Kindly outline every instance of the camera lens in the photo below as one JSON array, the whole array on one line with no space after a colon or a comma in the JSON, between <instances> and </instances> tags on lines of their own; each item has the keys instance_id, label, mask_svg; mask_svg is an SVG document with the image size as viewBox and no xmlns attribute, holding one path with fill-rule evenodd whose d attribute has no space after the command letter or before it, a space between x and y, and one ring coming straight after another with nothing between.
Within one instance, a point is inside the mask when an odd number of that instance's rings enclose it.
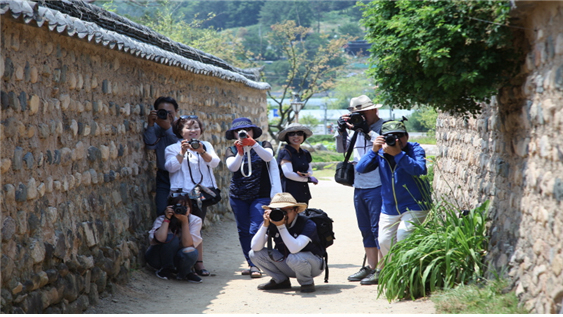
<instances>
[{"instance_id":1,"label":"camera lens","mask_svg":"<svg viewBox=\"0 0 563 317\"><path fill-rule=\"evenodd\" d=\"M396 142L396 136L393 134L389 134L385 136L385 141L387 145L391 146L395 146Z\"/></svg>"},{"instance_id":2,"label":"camera lens","mask_svg":"<svg viewBox=\"0 0 563 317\"><path fill-rule=\"evenodd\" d=\"M283 220L283 219L286 214L287 213L283 210L278 208L274 209L272 209L270 213L270 219L277 222Z\"/></svg>"},{"instance_id":3,"label":"camera lens","mask_svg":"<svg viewBox=\"0 0 563 317\"><path fill-rule=\"evenodd\" d=\"M164 109L160 109L158 110L157 111L157 117L164 120L168 118L168 111Z\"/></svg>"},{"instance_id":4,"label":"camera lens","mask_svg":"<svg viewBox=\"0 0 563 317\"><path fill-rule=\"evenodd\" d=\"M190 142L191 147L194 149L198 149L200 146L200 141L196 139L192 139Z\"/></svg>"},{"instance_id":5,"label":"camera lens","mask_svg":"<svg viewBox=\"0 0 563 317\"><path fill-rule=\"evenodd\" d=\"M243 138L247 138L248 136L247 131L244 130L240 130L238 133L238 137L242 139Z\"/></svg>"},{"instance_id":6,"label":"camera lens","mask_svg":"<svg viewBox=\"0 0 563 317\"><path fill-rule=\"evenodd\" d=\"M176 204L173 208L173 210L175 214L186 215L187 213L187 207L180 204Z\"/></svg>"}]
</instances>

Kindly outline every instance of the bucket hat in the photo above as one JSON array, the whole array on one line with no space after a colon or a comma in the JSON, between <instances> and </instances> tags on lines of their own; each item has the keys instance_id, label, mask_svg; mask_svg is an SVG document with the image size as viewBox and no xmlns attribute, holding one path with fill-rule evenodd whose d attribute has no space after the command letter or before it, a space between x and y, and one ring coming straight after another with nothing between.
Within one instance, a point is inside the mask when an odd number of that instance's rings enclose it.
<instances>
[{"instance_id":1,"label":"bucket hat","mask_svg":"<svg viewBox=\"0 0 563 317\"><path fill-rule=\"evenodd\" d=\"M239 118L234 119L229 130L226 131L225 134L226 139L231 140L237 139L238 138L234 135L234 131L241 129L252 128L253 130L253 138L255 139L262 135L262 129L255 125L254 125L250 119L243 117Z\"/></svg>"},{"instance_id":2,"label":"bucket hat","mask_svg":"<svg viewBox=\"0 0 563 317\"><path fill-rule=\"evenodd\" d=\"M381 131L381 135L385 135L391 133L407 133L407 131L404 123L400 121L387 121L382 124Z\"/></svg>"},{"instance_id":3,"label":"bucket hat","mask_svg":"<svg viewBox=\"0 0 563 317\"><path fill-rule=\"evenodd\" d=\"M361 96L353 98L350 101L350 105L348 108L349 111L354 112L364 111L378 108L382 107L382 104L374 104L370 98L365 95L361 95Z\"/></svg>"},{"instance_id":4,"label":"bucket hat","mask_svg":"<svg viewBox=\"0 0 563 317\"><path fill-rule=\"evenodd\" d=\"M285 140L286 134L290 132L303 131L305 134L307 138L313 135L312 131L306 126L303 125L298 123L292 123L288 126L278 134L278 140L283 141Z\"/></svg>"},{"instance_id":5,"label":"bucket hat","mask_svg":"<svg viewBox=\"0 0 563 317\"><path fill-rule=\"evenodd\" d=\"M299 207L298 213L299 213L303 212L307 207L307 203L300 203L296 202L295 198L289 193L284 192L282 193L277 193L272 199L270 205L263 205L262 208L265 209L281 208L292 207Z\"/></svg>"}]
</instances>

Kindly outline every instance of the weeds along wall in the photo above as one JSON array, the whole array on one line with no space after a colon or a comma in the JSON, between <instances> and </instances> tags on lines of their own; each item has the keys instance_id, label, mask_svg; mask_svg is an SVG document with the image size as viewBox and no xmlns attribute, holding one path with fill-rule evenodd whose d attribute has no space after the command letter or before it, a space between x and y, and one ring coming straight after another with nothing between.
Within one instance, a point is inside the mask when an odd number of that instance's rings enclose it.
<instances>
[{"instance_id":1,"label":"weeds along wall","mask_svg":"<svg viewBox=\"0 0 563 317\"><path fill-rule=\"evenodd\" d=\"M489 233L490 239L488 259L492 270L503 272L513 279L516 293L526 308L537 313L551 313L560 312L563 299L563 141L561 137L563 128L563 2L527 2L515 1L520 11L519 20L523 30L520 44L526 49L525 64L521 65L520 73L512 80L513 87L502 90L492 103L483 107L484 111L479 117L466 120L441 114L437 122L437 135L439 151L434 188L437 195L453 195L463 208L472 208L488 199L492 202Z\"/></svg>"},{"instance_id":2,"label":"weeds along wall","mask_svg":"<svg viewBox=\"0 0 563 317\"><path fill-rule=\"evenodd\" d=\"M168 66L82 39L50 30L47 23L40 27L24 23L21 16L17 19L6 13L2 16L0 70L2 75L0 140L1 154L1 305L3 313L79 313L99 300L99 294L113 291L115 283L126 283L129 269L144 265L143 255L148 243L147 233L155 217L154 199L156 164L154 151L145 149L142 134L154 100L159 96L172 96L179 102L180 114L196 114L203 120L206 130L202 139L211 142L221 158L232 143L224 138L224 131L228 129L233 118L240 116L251 117L262 128L267 129L266 90L253 88L242 83L194 73L178 67ZM222 162L215 170L218 185L223 191L224 199L208 211L207 224L220 220L222 215L229 212L228 195L230 173Z\"/></svg>"}]
</instances>

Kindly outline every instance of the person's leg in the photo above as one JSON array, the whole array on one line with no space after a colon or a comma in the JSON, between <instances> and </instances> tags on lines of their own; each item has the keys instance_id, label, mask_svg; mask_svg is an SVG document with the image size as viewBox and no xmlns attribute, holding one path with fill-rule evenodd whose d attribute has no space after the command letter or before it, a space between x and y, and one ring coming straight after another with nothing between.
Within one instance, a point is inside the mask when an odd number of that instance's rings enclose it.
<instances>
[{"instance_id":1,"label":"person's leg","mask_svg":"<svg viewBox=\"0 0 563 317\"><path fill-rule=\"evenodd\" d=\"M167 202L170 191L170 186L169 173L165 171L158 170L156 176L156 191L155 198L156 212L157 216L163 215L165 210L167 206Z\"/></svg>"},{"instance_id":2,"label":"person's leg","mask_svg":"<svg viewBox=\"0 0 563 317\"><path fill-rule=\"evenodd\" d=\"M314 284L314 278L322 273L324 268L323 265L323 260L319 257L315 255L310 252L300 252L293 254L289 254L286 260L287 265L294 273L300 285L309 285Z\"/></svg>"},{"instance_id":3,"label":"person's leg","mask_svg":"<svg viewBox=\"0 0 563 317\"><path fill-rule=\"evenodd\" d=\"M375 236L373 235L370 214L370 205L369 194L371 189L356 189L354 191L354 203L358 228L359 228L362 235L364 248L368 264L366 267L362 267L359 271L347 277L349 281L360 281L373 273L377 263L378 250Z\"/></svg>"},{"instance_id":4,"label":"person's leg","mask_svg":"<svg viewBox=\"0 0 563 317\"><path fill-rule=\"evenodd\" d=\"M180 241L178 237L174 237L169 243L154 245L149 247L145 255L145 259L150 266L157 270L157 276L161 278L169 278L171 274L175 268L174 257L176 252L180 247Z\"/></svg>"},{"instance_id":5,"label":"person's leg","mask_svg":"<svg viewBox=\"0 0 563 317\"><path fill-rule=\"evenodd\" d=\"M249 254L252 261L254 263L265 272L278 284L279 284L289 279L289 277L296 277L295 272L290 268L286 262L286 260L282 260L284 257L279 251L274 249L270 250L266 249L263 249L259 251L250 250ZM269 252L270 251L273 258L273 261L270 257Z\"/></svg>"},{"instance_id":6,"label":"person's leg","mask_svg":"<svg viewBox=\"0 0 563 317\"><path fill-rule=\"evenodd\" d=\"M381 212L379 222L379 237L378 239L382 257L385 257L388 253L393 243L397 242L396 237L397 230L400 222L401 216L399 215L388 215Z\"/></svg>"},{"instance_id":7,"label":"person's leg","mask_svg":"<svg viewBox=\"0 0 563 317\"><path fill-rule=\"evenodd\" d=\"M406 238L415 228L414 223L421 224L425 219L427 215L428 211L408 211L402 214L401 221L398 227L397 234L397 241L400 241Z\"/></svg>"},{"instance_id":8,"label":"person's leg","mask_svg":"<svg viewBox=\"0 0 563 317\"><path fill-rule=\"evenodd\" d=\"M230 197L229 199L231 207L233 211L237 225L239 240L244 255L246 260L250 266L252 266L251 261L249 257L250 246L251 240L253 235L250 234L250 203L246 201Z\"/></svg>"},{"instance_id":9,"label":"person's leg","mask_svg":"<svg viewBox=\"0 0 563 317\"><path fill-rule=\"evenodd\" d=\"M249 236L248 249L250 252L250 243L252 239L256 233L260 228L264 220L263 217L264 209L261 207L264 205L268 205L272 199L269 198L259 198L254 200L250 203L249 216L250 221L249 226ZM249 266L255 266L250 259Z\"/></svg>"},{"instance_id":10,"label":"person's leg","mask_svg":"<svg viewBox=\"0 0 563 317\"><path fill-rule=\"evenodd\" d=\"M198 258L195 267L197 274L203 276L209 276L210 274L205 268L204 264L203 263L203 240L196 248L198 252ZM201 218L204 222L207 211L207 206L203 205L201 209Z\"/></svg>"},{"instance_id":11,"label":"person's leg","mask_svg":"<svg viewBox=\"0 0 563 317\"><path fill-rule=\"evenodd\" d=\"M359 282L363 285L373 285L378 283L379 274L378 263L381 258L379 256L381 252L379 246L378 238L379 224L382 203L381 190L381 186L376 188L363 190L363 194L362 194L365 207L369 216L370 226L370 230L375 241L376 247L366 248L366 255L370 268L375 270Z\"/></svg>"},{"instance_id":12,"label":"person's leg","mask_svg":"<svg viewBox=\"0 0 563 317\"><path fill-rule=\"evenodd\" d=\"M187 247L185 248L180 248L176 253L174 259L174 263L178 272L177 273L177 279L186 279L187 275L192 272L192 268L197 261L198 253L197 249L193 247Z\"/></svg>"}]
</instances>

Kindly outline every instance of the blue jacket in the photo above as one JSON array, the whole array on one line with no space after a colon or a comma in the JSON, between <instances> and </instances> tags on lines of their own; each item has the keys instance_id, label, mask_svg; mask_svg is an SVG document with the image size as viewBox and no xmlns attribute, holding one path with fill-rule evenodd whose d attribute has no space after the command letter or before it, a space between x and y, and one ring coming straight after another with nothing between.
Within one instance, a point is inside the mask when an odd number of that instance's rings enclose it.
<instances>
[{"instance_id":1,"label":"blue jacket","mask_svg":"<svg viewBox=\"0 0 563 317\"><path fill-rule=\"evenodd\" d=\"M355 167L358 172L364 173L379 167L379 171L382 184L381 190L383 203L382 213L389 215L398 215L410 210L430 210L431 198L430 186L427 180L421 179L420 176L427 174L425 155L424 149L417 143L408 142L403 151L394 157L388 154L384 154L383 149L376 153L370 149L361 159Z\"/></svg>"}]
</instances>

